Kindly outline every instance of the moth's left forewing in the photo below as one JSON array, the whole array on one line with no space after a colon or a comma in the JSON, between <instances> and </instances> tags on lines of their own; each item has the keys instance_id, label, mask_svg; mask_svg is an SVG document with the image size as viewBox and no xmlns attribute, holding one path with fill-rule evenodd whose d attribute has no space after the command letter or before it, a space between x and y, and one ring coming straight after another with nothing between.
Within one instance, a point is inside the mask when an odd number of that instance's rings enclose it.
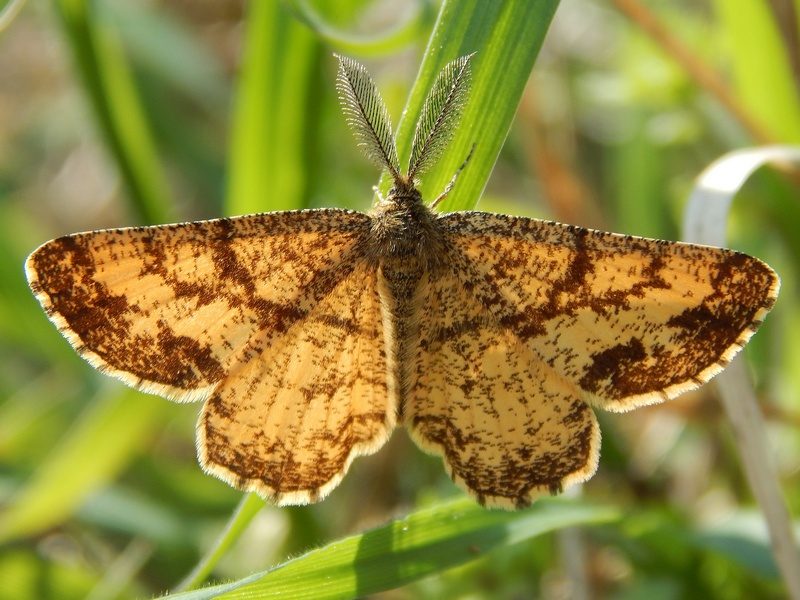
<instances>
[{"instance_id":1,"label":"moth's left forewing","mask_svg":"<svg viewBox=\"0 0 800 600\"><path fill-rule=\"evenodd\" d=\"M452 241L468 258L480 283L475 289L488 309L557 372L581 388L586 400L608 410L622 411L671 398L701 385L723 369L756 331L778 297L779 279L772 269L758 259L730 250L611 234L546 221L481 213L455 213L442 217L443 227L452 233Z\"/></svg>"},{"instance_id":2,"label":"moth's left forewing","mask_svg":"<svg viewBox=\"0 0 800 600\"><path fill-rule=\"evenodd\" d=\"M285 329L311 309L314 299L303 293L313 278L325 278L355 248L370 220L365 215L349 211L326 209L284 212L182 224L86 232L51 240L32 252L25 265L30 286L49 317L79 354L96 368L142 390L183 401L204 399L240 358L240 353L258 329Z\"/></svg>"}]
</instances>

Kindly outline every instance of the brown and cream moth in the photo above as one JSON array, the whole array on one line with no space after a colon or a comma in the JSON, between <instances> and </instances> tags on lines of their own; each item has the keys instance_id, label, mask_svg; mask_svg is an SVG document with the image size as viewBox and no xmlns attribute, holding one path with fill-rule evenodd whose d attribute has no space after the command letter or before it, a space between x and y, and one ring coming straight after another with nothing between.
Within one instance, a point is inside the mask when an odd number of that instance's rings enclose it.
<instances>
[{"instance_id":1,"label":"brown and cream moth","mask_svg":"<svg viewBox=\"0 0 800 600\"><path fill-rule=\"evenodd\" d=\"M395 185L368 213L334 209L279 212L192 223L80 233L52 240L31 253L25 266L30 286L51 320L88 363L134 387L178 401L204 401L196 435L201 467L239 489L253 491L275 504L303 504L324 498L341 480L355 456L375 453L402 422L422 449L442 456L454 482L484 506L514 509L594 475L601 438L592 407L621 411L669 399L699 386L723 369L756 331L778 295L779 277L762 261L730 250L605 233L541 220L470 211L441 214L424 202L414 183L439 156L457 121L469 88L470 56L446 65L425 103L406 173L401 172L387 111L370 75L355 61L340 56L338 86L346 116L370 159L391 173Z\"/></svg>"}]
</instances>

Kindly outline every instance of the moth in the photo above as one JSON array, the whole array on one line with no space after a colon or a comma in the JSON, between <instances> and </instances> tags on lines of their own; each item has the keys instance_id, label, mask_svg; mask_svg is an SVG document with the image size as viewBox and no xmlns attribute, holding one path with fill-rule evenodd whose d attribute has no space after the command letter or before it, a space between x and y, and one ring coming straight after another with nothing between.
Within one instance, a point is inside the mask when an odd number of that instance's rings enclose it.
<instances>
[{"instance_id":1,"label":"moth","mask_svg":"<svg viewBox=\"0 0 800 600\"><path fill-rule=\"evenodd\" d=\"M390 174L394 185L367 213L336 209L276 212L198 222L78 233L49 241L28 256L26 271L30 287L52 322L91 365L133 387L180 402L203 401L197 429L198 460L206 472L278 505L317 502L337 486L355 457L376 452L401 422L422 450L441 456L452 480L483 506L516 510L595 474L601 437L592 407L618 412L667 400L703 384L725 367L759 327L778 295L779 279L772 269L756 258L730 250L606 233L542 220L471 211L442 214L433 209L455 183L458 172L439 198L426 204L416 186L419 177L436 161L450 138L468 95L471 55L449 63L438 76L421 112L406 172L401 170L387 110L367 70L352 59L340 57L337 86L346 118L370 160Z\"/></svg>"}]
</instances>

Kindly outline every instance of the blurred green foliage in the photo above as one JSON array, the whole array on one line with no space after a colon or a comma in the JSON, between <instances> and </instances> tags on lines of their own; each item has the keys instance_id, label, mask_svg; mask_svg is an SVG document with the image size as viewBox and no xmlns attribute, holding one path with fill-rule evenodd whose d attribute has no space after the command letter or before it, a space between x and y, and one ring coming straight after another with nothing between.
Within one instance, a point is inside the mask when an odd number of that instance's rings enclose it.
<instances>
[{"instance_id":1,"label":"blurred green foliage","mask_svg":"<svg viewBox=\"0 0 800 600\"><path fill-rule=\"evenodd\" d=\"M356 461L341 487L320 505L276 509L247 498L220 551L215 546L242 495L198 469L193 448L197 405L178 405L135 392L93 371L61 339L27 289L22 268L26 254L47 239L73 231L313 206L369 207L378 175L357 150L336 103L334 50L367 62L398 127L401 157L423 96L443 63L476 50L473 99L451 148L422 184L429 197L438 193L475 141L477 153L443 209L471 208L480 197L480 209L554 219L637 235L676 239L684 200L694 178L708 163L729 150L762 142L800 143L799 2L680 0L674 2L562 0L534 70L530 73L557 1L400 0L127 2L120 0L30 2L0 37L0 568L0 598L132 598L164 593L203 563L214 580L239 579L342 537L389 522L371 534L334 543L290 563L298 576L295 593L332 559L344 580L357 570L362 582L383 577L395 550L369 546L404 524L389 518L411 513L407 523L433 531L428 518L457 523L462 510L473 529L450 528L413 541L403 568L382 587L354 587L363 594L406 584L388 597L472 598L577 597L575 569L581 570L592 598L782 598L785 594L725 424L709 386L670 403L622 415L599 415L605 440L599 473L584 487L581 504L559 499L540 503L518 515L489 513L460 503L421 511L458 494L437 459L421 455L399 430L380 454ZM796 277L800 256L798 178L763 169L741 192L729 228L731 245L765 259L784 277L779 305L746 352L761 395L789 508L798 511L800 352ZM687 55L651 37L631 6L647 7ZM697 76L691 65L703 66L720 78L723 95ZM601 523L578 532L545 533L573 523ZM456 561L440 556L448 547L462 550Z\"/></svg>"}]
</instances>

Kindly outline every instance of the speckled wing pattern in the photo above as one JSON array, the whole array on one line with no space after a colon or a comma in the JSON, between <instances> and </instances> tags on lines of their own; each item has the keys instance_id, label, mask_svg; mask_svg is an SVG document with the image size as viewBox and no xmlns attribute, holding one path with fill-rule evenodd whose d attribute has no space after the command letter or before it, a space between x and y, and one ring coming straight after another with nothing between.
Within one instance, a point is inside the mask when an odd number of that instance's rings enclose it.
<instances>
[{"instance_id":1,"label":"speckled wing pattern","mask_svg":"<svg viewBox=\"0 0 800 600\"><path fill-rule=\"evenodd\" d=\"M484 297L474 295L482 287L475 266L466 256L454 253L451 257L452 276L434 278L423 284L420 320L420 343L412 373L412 386L406 406L406 422L412 437L422 449L443 456L450 477L484 506L510 509L525 507L539 495L556 493L564 487L587 478L595 471L599 454L600 433L593 411L581 398L580 390L540 358L533 346L501 323Z\"/></svg>"},{"instance_id":2,"label":"speckled wing pattern","mask_svg":"<svg viewBox=\"0 0 800 600\"><path fill-rule=\"evenodd\" d=\"M279 504L303 504L319 500L337 486L355 456L373 453L385 443L395 425L397 408L390 405L387 389L387 370L380 300L377 289L375 268L362 260L321 297L299 299L303 318L292 322L285 331L264 327L256 333L204 407L198 427L200 457L207 470L240 489L258 492L262 497Z\"/></svg>"},{"instance_id":3,"label":"speckled wing pattern","mask_svg":"<svg viewBox=\"0 0 800 600\"><path fill-rule=\"evenodd\" d=\"M199 458L204 469L243 489L252 490L278 503L304 503L319 497L336 485L354 456L377 451L393 429L396 410L387 397L383 329L375 283L359 246L370 220L364 213L325 209L257 215L178 225L110 230L71 235L48 242L31 254L26 265L29 284L52 321L82 356L102 372L119 377L129 385L179 401L206 400L198 432Z\"/></svg>"},{"instance_id":4,"label":"speckled wing pattern","mask_svg":"<svg viewBox=\"0 0 800 600\"><path fill-rule=\"evenodd\" d=\"M425 449L443 456L452 478L483 504L507 508L525 506L538 496L590 477L596 471L600 433L589 404L617 412L672 398L703 383L722 370L756 330L776 299L780 282L771 269L759 260L734 251L611 234L538 220L475 212L445 214L440 220L446 241L448 273L423 282L420 293L420 340L406 416L412 436Z\"/></svg>"},{"instance_id":5,"label":"speckled wing pattern","mask_svg":"<svg viewBox=\"0 0 800 600\"><path fill-rule=\"evenodd\" d=\"M402 291L404 323L393 323L389 315L400 297L390 299L380 266L385 260L369 242L375 218L357 212L325 209L267 214L177 225L90 232L52 240L31 254L26 266L30 285L53 322L89 363L137 388L182 401L205 400L198 428L198 451L202 468L240 489L253 491L278 504L302 504L320 499L339 483L354 457L375 452L387 440L399 417L422 449L442 455L452 479L486 507L517 508L591 476L597 468L600 434L591 405L617 412L668 399L704 383L725 366L759 326L778 294L779 279L763 262L733 251L617 235L543 221L476 212L434 216L439 261L412 279L415 290ZM397 349L395 335L401 331L412 333ZM406 372L403 389L394 378Z\"/></svg>"}]
</instances>

